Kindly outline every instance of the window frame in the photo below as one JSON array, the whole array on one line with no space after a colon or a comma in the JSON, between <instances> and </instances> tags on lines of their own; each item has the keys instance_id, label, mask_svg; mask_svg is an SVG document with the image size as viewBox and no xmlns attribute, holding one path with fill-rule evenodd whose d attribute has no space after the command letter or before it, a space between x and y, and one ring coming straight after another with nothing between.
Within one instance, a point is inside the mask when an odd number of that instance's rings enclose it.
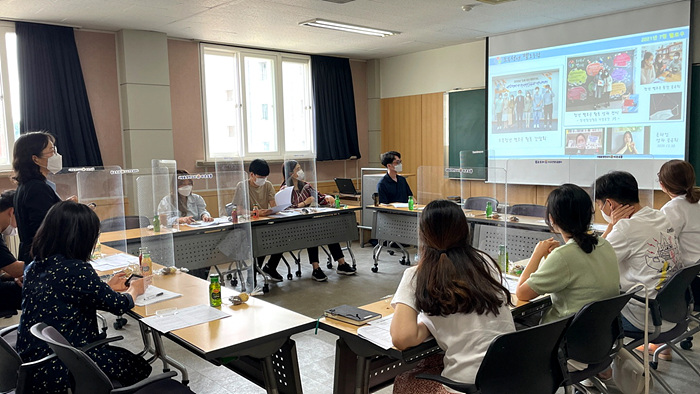
<instances>
[{"instance_id":1,"label":"window frame","mask_svg":"<svg viewBox=\"0 0 700 394\"><path fill-rule=\"evenodd\" d=\"M8 152L8 164L4 164L0 163L0 171L11 171L12 169L14 143L15 141L15 132L13 114L10 78L6 36L9 33L15 33L15 23L0 21L0 104L4 119L4 129ZM4 138L1 134L3 130L0 130L0 138Z\"/></svg>"},{"instance_id":2,"label":"window frame","mask_svg":"<svg viewBox=\"0 0 700 394\"><path fill-rule=\"evenodd\" d=\"M205 55L212 52L217 52L233 54L237 65L238 98L240 104L237 108L241 133L238 137L238 143L242 150L239 154L244 159L262 158L269 160L282 160L291 154L305 156L303 157L315 156L315 127L313 121L313 95L311 75L311 57L307 55L295 54L206 43L200 43L200 74L205 156L205 161L212 162L223 157L219 155L212 155L209 148L209 138L207 111L206 88ZM274 99L274 108L268 108L268 115L275 117L277 150L270 152L259 152L251 153L249 149L248 126L248 112L245 57L258 57L272 60L273 67L271 74L273 78ZM310 116L309 129L309 149L301 151L287 151L285 137L283 63L288 61L307 64L307 87L304 95Z\"/></svg>"}]
</instances>

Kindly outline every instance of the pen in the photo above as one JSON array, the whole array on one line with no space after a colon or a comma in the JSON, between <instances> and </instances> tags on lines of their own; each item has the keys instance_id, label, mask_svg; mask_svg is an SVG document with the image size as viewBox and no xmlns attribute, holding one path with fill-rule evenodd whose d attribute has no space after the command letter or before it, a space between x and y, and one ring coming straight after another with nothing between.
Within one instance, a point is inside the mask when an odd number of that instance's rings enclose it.
<instances>
[{"instance_id":1,"label":"pen","mask_svg":"<svg viewBox=\"0 0 700 394\"><path fill-rule=\"evenodd\" d=\"M164 293L162 292L157 293L157 294L146 297L144 297L144 301L153 299L160 296L164 295Z\"/></svg>"}]
</instances>

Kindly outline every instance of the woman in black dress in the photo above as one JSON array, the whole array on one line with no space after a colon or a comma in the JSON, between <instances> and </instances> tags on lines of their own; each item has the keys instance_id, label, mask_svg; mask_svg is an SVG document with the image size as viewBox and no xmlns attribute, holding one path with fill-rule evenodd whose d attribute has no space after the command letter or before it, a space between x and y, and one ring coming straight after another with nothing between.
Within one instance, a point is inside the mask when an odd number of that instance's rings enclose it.
<instances>
[{"instance_id":1,"label":"woman in black dress","mask_svg":"<svg viewBox=\"0 0 700 394\"><path fill-rule=\"evenodd\" d=\"M48 346L30 333L30 328L40 322L55 327L74 347L81 347L104 338L105 334L99 330L96 315L98 309L120 315L133 308L135 298L144 292L143 279L133 280L127 288L125 273L118 273L106 283L102 282L89 262L90 256L99 235L100 222L97 216L88 206L65 200L56 204L49 210L35 237L31 252L35 259L26 269L23 290L22 313L18 331L17 350L24 362L38 360L52 353ZM133 384L149 376L152 368L145 359L119 347L104 345L89 349L87 353L111 380L117 381L124 386ZM29 392L54 393L65 393L70 382L68 369L55 358L43 366L34 370Z\"/></svg>"}]
</instances>

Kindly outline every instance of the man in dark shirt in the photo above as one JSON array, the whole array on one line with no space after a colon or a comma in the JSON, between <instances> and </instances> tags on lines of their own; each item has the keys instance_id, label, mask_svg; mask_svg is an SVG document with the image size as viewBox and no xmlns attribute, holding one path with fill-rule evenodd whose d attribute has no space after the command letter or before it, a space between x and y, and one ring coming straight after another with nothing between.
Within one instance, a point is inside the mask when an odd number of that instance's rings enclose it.
<instances>
[{"instance_id":1,"label":"man in dark shirt","mask_svg":"<svg viewBox=\"0 0 700 394\"><path fill-rule=\"evenodd\" d=\"M0 236L0 300L4 305L0 307L0 315L15 314L17 309L21 309L21 289L24 267L24 263L17 260L8 248L4 241L3 237ZM3 235L13 235L16 231L16 224L13 203L15 192L14 190L8 190L0 194L0 230Z\"/></svg>"},{"instance_id":2,"label":"man in dark shirt","mask_svg":"<svg viewBox=\"0 0 700 394\"><path fill-rule=\"evenodd\" d=\"M401 153L394 151L389 151L381 155L381 164L387 168L387 173L380 181L377 186L380 203L388 204L393 202L408 203L408 197L413 195L413 194L405 178L397 174L402 171L402 166Z\"/></svg>"}]
</instances>

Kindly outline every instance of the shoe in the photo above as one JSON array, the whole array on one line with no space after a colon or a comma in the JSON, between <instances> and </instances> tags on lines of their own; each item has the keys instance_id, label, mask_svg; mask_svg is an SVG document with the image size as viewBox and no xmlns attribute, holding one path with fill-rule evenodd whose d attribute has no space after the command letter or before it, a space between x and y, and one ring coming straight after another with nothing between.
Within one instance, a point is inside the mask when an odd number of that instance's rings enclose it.
<instances>
[{"instance_id":1,"label":"shoe","mask_svg":"<svg viewBox=\"0 0 700 394\"><path fill-rule=\"evenodd\" d=\"M356 269L351 266L350 264L346 263L342 264L339 264L336 269L336 273L342 275L355 275L356 273Z\"/></svg>"},{"instance_id":2,"label":"shoe","mask_svg":"<svg viewBox=\"0 0 700 394\"><path fill-rule=\"evenodd\" d=\"M274 269L271 268L266 265L262 268L263 272L269 276L271 281L276 282L282 282L283 280L282 276Z\"/></svg>"},{"instance_id":3,"label":"shoe","mask_svg":"<svg viewBox=\"0 0 700 394\"><path fill-rule=\"evenodd\" d=\"M313 270L312 275L313 280L317 281L318 282L323 282L327 280L327 277L323 271L319 268Z\"/></svg>"},{"instance_id":4,"label":"shoe","mask_svg":"<svg viewBox=\"0 0 700 394\"><path fill-rule=\"evenodd\" d=\"M667 361L672 361L672 356L671 349L667 348L659 354L659 359ZM650 343L648 349L649 354L652 355L656 352L655 351L663 344L656 344ZM644 351L643 350L644 346L642 345L636 348L634 349L640 353Z\"/></svg>"}]
</instances>

